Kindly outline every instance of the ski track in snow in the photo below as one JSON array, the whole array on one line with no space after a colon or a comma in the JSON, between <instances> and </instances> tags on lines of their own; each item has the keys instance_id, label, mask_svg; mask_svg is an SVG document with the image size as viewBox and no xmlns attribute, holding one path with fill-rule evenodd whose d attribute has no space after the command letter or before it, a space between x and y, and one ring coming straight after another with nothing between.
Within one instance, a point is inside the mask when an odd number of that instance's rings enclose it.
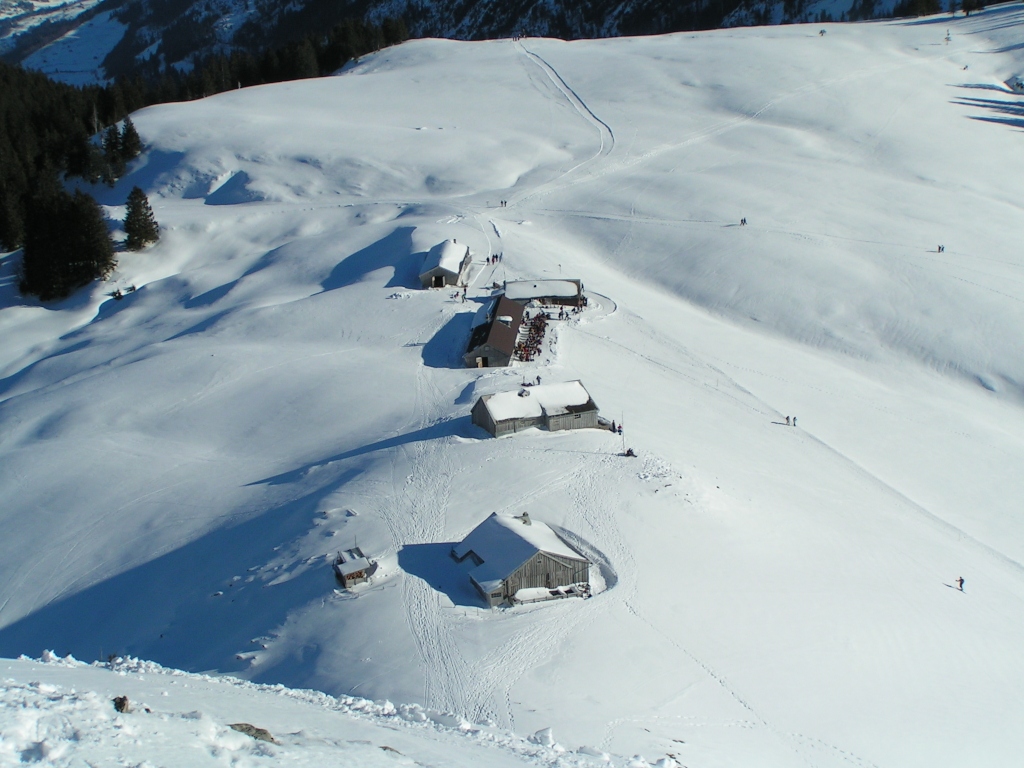
<instances>
[{"instance_id":1,"label":"ski track in snow","mask_svg":"<svg viewBox=\"0 0 1024 768\"><path fill-rule=\"evenodd\" d=\"M518 40L513 43L526 59L536 65L576 112L597 130L599 137L599 146L593 155L583 160L548 182L541 184L524 194L510 196L509 201L510 206L516 206L536 197L578 183L586 178L571 180L571 176L581 169L587 167L611 154L615 147L615 136L610 126L598 117L556 70L540 55L528 49Z\"/></svg>"}]
</instances>

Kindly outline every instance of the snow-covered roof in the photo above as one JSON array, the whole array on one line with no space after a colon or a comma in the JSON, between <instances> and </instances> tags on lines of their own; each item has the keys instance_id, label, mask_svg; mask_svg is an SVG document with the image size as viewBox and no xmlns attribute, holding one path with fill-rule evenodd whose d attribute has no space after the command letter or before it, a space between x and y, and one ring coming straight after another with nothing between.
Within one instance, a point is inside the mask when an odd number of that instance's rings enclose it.
<instances>
[{"instance_id":1,"label":"snow-covered roof","mask_svg":"<svg viewBox=\"0 0 1024 768\"><path fill-rule=\"evenodd\" d=\"M367 571L372 565L368 558L363 557L336 564L336 567L340 573L346 576L353 574L360 571Z\"/></svg>"},{"instance_id":2,"label":"snow-covered roof","mask_svg":"<svg viewBox=\"0 0 1024 768\"><path fill-rule=\"evenodd\" d=\"M592 400L590 395L579 380L525 387L518 390L495 394L485 400L485 405L494 421L501 421L518 418L535 418L544 415L552 416L567 413L571 408L583 406Z\"/></svg>"},{"instance_id":3,"label":"snow-covered roof","mask_svg":"<svg viewBox=\"0 0 1024 768\"><path fill-rule=\"evenodd\" d=\"M580 286L578 281L570 280L538 280L534 281L510 281L505 284L505 294L512 300L520 301L544 297L572 298L580 295Z\"/></svg>"},{"instance_id":4,"label":"snow-covered roof","mask_svg":"<svg viewBox=\"0 0 1024 768\"><path fill-rule=\"evenodd\" d=\"M503 514L494 513L480 524L452 549L460 560L472 552L483 562L470 572L470 576L486 591L494 590L499 584L538 552L543 552L579 560L585 559L582 555L571 548L545 523L534 520L527 526L521 518Z\"/></svg>"},{"instance_id":5,"label":"snow-covered roof","mask_svg":"<svg viewBox=\"0 0 1024 768\"><path fill-rule=\"evenodd\" d=\"M442 269L457 275L461 270L463 261L468 253L468 246L457 243L453 240L446 240L430 248L424 260L420 274L425 274L439 267Z\"/></svg>"}]
</instances>

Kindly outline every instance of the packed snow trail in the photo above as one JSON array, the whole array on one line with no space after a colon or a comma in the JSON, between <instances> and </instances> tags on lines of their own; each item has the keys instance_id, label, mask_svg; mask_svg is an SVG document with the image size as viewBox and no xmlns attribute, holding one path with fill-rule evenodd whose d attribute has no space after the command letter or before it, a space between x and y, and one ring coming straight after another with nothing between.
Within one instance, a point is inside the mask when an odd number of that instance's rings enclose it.
<instances>
[{"instance_id":1,"label":"packed snow trail","mask_svg":"<svg viewBox=\"0 0 1024 768\"><path fill-rule=\"evenodd\" d=\"M538 196L546 194L555 189L560 189L584 180L589 177L571 178L578 171L583 168L588 168L594 163L609 156L615 148L615 136L611 127L604 121L600 119L566 82L560 74L541 56L528 49L518 40L512 44L531 62L539 68L550 82L581 117L596 128L599 136L599 147L591 157L586 158L562 173L556 178L541 184L521 194L512 193L508 200L513 207L518 207Z\"/></svg>"}]
</instances>

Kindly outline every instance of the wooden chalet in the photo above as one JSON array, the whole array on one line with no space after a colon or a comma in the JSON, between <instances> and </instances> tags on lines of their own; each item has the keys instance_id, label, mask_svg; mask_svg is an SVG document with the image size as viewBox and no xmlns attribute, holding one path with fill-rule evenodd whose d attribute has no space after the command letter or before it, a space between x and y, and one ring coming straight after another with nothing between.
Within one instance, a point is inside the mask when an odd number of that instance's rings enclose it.
<instances>
[{"instance_id":1,"label":"wooden chalet","mask_svg":"<svg viewBox=\"0 0 1024 768\"><path fill-rule=\"evenodd\" d=\"M470 581L491 608L505 603L534 602L540 599L557 599L561 597L589 595L589 561L546 524L531 520L527 512L520 516L492 514L452 548L452 558L461 563L468 559L476 566L469 573Z\"/></svg>"},{"instance_id":2,"label":"wooden chalet","mask_svg":"<svg viewBox=\"0 0 1024 768\"><path fill-rule=\"evenodd\" d=\"M568 430L599 427L599 409L588 392L579 380L567 382L521 387L517 390L481 396L472 409L472 421L497 437L535 427L545 427L550 431Z\"/></svg>"}]
</instances>

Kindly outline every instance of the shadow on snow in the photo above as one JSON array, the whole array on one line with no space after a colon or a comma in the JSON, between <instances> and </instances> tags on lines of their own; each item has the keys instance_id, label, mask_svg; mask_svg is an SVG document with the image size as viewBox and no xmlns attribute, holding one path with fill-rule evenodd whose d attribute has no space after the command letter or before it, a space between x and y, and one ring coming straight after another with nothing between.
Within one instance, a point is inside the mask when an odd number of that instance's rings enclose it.
<instances>
[{"instance_id":1,"label":"shadow on snow","mask_svg":"<svg viewBox=\"0 0 1024 768\"><path fill-rule=\"evenodd\" d=\"M329 487L292 501L236 525L220 527L172 551L48 605L0 630L0 654L12 659L23 653L36 656L47 649L88 661L112 654L129 654L188 671L216 670L237 673L247 668L249 661L236 655L259 648L250 641L282 625L291 611L332 593L336 585L328 559L294 562L279 570L263 567L278 557L281 542L295 541L313 528L317 504L322 497L350 480L359 470L351 470L332 482ZM274 681L300 683L307 679L309 660L289 659L273 668Z\"/></svg>"},{"instance_id":2,"label":"shadow on snow","mask_svg":"<svg viewBox=\"0 0 1024 768\"><path fill-rule=\"evenodd\" d=\"M412 233L415 228L410 226L399 228L380 240L344 258L321 284L322 290L326 292L358 283L369 274L383 268L392 267L394 272L386 287L420 288L418 273L423 253L412 253Z\"/></svg>"},{"instance_id":3,"label":"shadow on snow","mask_svg":"<svg viewBox=\"0 0 1024 768\"><path fill-rule=\"evenodd\" d=\"M474 607L485 607L485 603L472 585L468 574L474 565L470 559L458 564L451 556L453 542L407 544L398 551L398 564L407 574L421 579L438 592L443 593L455 606Z\"/></svg>"},{"instance_id":4,"label":"shadow on snow","mask_svg":"<svg viewBox=\"0 0 1024 768\"><path fill-rule=\"evenodd\" d=\"M445 420L429 426L345 451L319 461L247 484L251 486L263 484L272 485L286 484L300 480L310 472L336 462L413 443L453 436L477 436L472 433L474 429L469 416Z\"/></svg>"}]
</instances>

